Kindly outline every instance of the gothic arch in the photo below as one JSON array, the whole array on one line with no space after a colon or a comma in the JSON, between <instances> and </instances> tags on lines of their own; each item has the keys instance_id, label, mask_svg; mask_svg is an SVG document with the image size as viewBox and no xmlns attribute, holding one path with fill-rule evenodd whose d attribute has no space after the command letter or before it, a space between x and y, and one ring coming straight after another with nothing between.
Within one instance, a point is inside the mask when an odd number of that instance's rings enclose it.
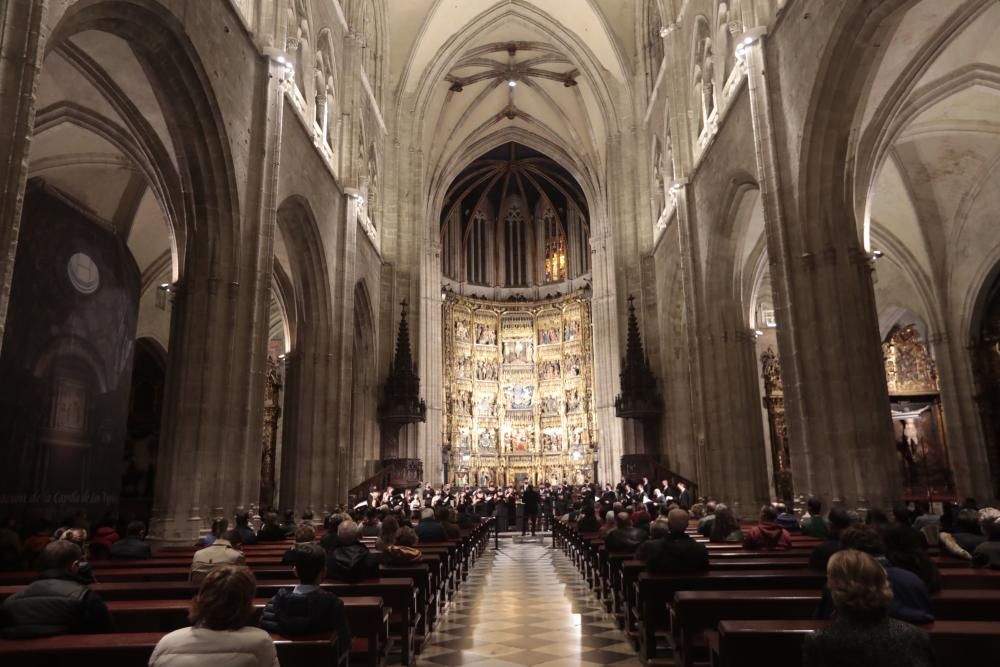
<instances>
[{"instance_id":1,"label":"gothic arch","mask_svg":"<svg viewBox=\"0 0 1000 667\"><path fill-rule=\"evenodd\" d=\"M351 468L347 485L354 485L367 478L380 459L376 406L378 399L378 379L376 369L376 352L378 343L373 306L366 283L363 279L356 282L353 294L354 323L352 353L351 396Z\"/></svg>"}]
</instances>

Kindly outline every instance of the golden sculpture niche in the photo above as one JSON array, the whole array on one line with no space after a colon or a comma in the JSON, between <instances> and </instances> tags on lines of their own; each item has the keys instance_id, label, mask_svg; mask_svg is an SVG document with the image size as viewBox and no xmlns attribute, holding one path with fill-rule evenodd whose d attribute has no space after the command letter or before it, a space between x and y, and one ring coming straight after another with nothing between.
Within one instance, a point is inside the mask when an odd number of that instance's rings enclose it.
<instances>
[{"instance_id":1,"label":"golden sculpture niche","mask_svg":"<svg viewBox=\"0 0 1000 667\"><path fill-rule=\"evenodd\" d=\"M449 481L458 485L472 485L562 482L581 484L593 481L597 442L593 406L593 360L590 300L580 291L558 298L533 302L499 302L449 295L443 307L444 356L443 369L446 413L443 425L443 440L449 463Z\"/></svg>"}]
</instances>

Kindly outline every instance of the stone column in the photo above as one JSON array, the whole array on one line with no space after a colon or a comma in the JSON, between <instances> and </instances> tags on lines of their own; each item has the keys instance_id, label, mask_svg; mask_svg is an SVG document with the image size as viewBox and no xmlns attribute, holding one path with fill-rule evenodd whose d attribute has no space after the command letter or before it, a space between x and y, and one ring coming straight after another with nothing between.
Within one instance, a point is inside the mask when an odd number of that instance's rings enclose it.
<instances>
[{"instance_id":1,"label":"stone column","mask_svg":"<svg viewBox=\"0 0 1000 667\"><path fill-rule=\"evenodd\" d=\"M49 4L48 0L6 0L0 8L0 155L4 156L0 164L0 349L3 342L26 181L28 170L30 145L33 132L38 77L44 56L44 46L47 36L45 19Z\"/></svg>"},{"instance_id":2,"label":"stone column","mask_svg":"<svg viewBox=\"0 0 1000 667\"><path fill-rule=\"evenodd\" d=\"M229 516L235 508L255 506L259 492L264 373L266 361L277 176L280 145L284 66L270 62L260 65L261 84L247 97L257 117L251 151L263 158L248 174L250 185L239 237L239 252L209 254L193 246L180 280L173 288L174 301L162 436L157 467L158 475L150 534L152 540L162 543L191 543L215 516ZM230 265L220 255L240 258L237 266Z\"/></svg>"},{"instance_id":3,"label":"stone column","mask_svg":"<svg viewBox=\"0 0 1000 667\"><path fill-rule=\"evenodd\" d=\"M621 347L618 334L618 317L615 295L614 247L606 219L603 225L594 224L595 234L591 237L593 286L592 309L594 364L594 392L598 437L598 476L601 483L615 483L621 478L620 467L623 452L623 441L622 422L615 414L614 399L619 389L620 355Z\"/></svg>"},{"instance_id":4,"label":"stone column","mask_svg":"<svg viewBox=\"0 0 1000 667\"><path fill-rule=\"evenodd\" d=\"M846 205L828 213L837 233L824 237L828 227L820 221L800 219L798 202L809 193L783 190L783 161L796 165L801 158L779 154L774 116L777 98L769 89L769 74L764 29L750 30L742 48L746 63L766 238L773 286L788 424L794 487L797 494L816 494L826 499L839 498L851 506L865 502L887 506L899 498L900 484L897 473L869 260L858 248L852 209Z\"/></svg>"}]
</instances>

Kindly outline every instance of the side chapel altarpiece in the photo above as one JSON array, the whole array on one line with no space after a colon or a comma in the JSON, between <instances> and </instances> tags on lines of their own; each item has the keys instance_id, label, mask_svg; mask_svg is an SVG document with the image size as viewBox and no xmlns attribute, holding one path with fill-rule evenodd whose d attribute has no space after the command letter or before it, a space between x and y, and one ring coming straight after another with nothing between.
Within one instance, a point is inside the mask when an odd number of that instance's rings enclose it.
<instances>
[{"instance_id":1,"label":"side chapel altarpiece","mask_svg":"<svg viewBox=\"0 0 1000 667\"><path fill-rule=\"evenodd\" d=\"M533 302L516 301L499 302L449 295L443 307L445 403L446 407L443 440L449 464L449 477L452 484L508 484L551 481L592 482L597 442L593 404L593 361L590 300L580 291L559 298Z\"/></svg>"}]
</instances>

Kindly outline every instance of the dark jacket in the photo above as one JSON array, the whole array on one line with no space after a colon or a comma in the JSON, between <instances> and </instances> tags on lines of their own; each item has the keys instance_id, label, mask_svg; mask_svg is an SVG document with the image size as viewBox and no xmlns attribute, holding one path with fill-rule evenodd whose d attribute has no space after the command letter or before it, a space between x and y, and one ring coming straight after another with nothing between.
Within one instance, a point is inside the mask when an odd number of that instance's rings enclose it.
<instances>
[{"instance_id":1,"label":"dark jacket","mask_svg":"<svg viewBox=\"0 0 1000 667\"><path fill-rule=\"evenodd\" d=\"M784 550L792 547L789 534L784 528L774 522L761 522L745 531L743 547L747 549L774 550Z\"/></svg>"},{"instance_id":2,"label":"dark jacket","mask_svg":"<svg viewBox=\"0 0 1000 667\"><path fill-rule=\"evenodd\" d=\"M803 520L800 529L802 535L825 539L829 538L829 523L821 516L815 515Z\"/></svg>"},{"instance_id":3,"label":"dark jacket","mask_svg":"<svg viewBox=\"0 0 1000 667\"><path fill-rule=\"evenodd\" d=\"M261 627L268 631L290 636L317 634L336 631L338 638L338 650L342 651L350 649L351 635L343 601L332 593L311 587L296 587L300 592L283 588L270 600L263 610L260 623Z\"/></svg>"},{"instance_id":4,"label":"dark jacket","mask_svg":"<svg viewBox=\"0 0 1000 667\"><path fill-rule=\"evenodd\" d=\"M445 522L441 522L445 532L448 539L461 539L461 531L458 525L450 521Z\"/></svg>"},{"instance_id":5,"label":"dark jacket","mask_svg":"<svg viewBox=\"0 0 1000 667\"><path fill-rule=\"evenodd\" d=\"M810 555L809 564L810 569L825 573L827 568L828 561L834 554L842 549L839 538L834 539L828 539L813 549Z\"/></svg>"},{"instance_id":6,"label":"dark jacket","mask_svg":"<svg viewBox=\"0 0 1000 667\"><path fill-rule=\"evenodd\" d=\"M332 579L347 581L359 581L364 579L378 577L379 558L378 554L370 553L365 545L358 543L338 547L327 554L327 576Z\"/></svg>"},{"instance_id":7,"label":"dark jacket","mask_svg":"<svg viewBox=\"0 0 1000 667\"><path fill-rule=\"evenodd\" d=\"M973 563L974 567L988 567L992 569L1000 569L1000 540L993 540L985 541L976 547L973 553Z\"/></svg>"},{"instance_id":8,"label":"dark jacket","mask_svg":"<svg viewBox=\"0 0 1000 667\"><path fill-rule=\"evenodd\" d=\"M364 522L361 527L361 535L365 537L379 537L381 534L381 524L377 522L375 523Z\"/></svg>"},{"instance_id":9,"label":"dark jacket","mask_svg":"<svg viewBox=\"0 0 1000 667\"><path fill-rule=\"evenodd\" d=\"M588 513L580 516L576 527L578 532L583 533L591 533L600 531L601 527L600 521L595 517L593 513Z\"/></svg>"},{"instance_id":10,"label":"dark jacket","mask_svg":"<svg viewBox=\"0 0 1000 667\"><path fill-rule=\"evenodd\" d=\"M928 635L920 629L910 624L883 615L867 622L862 622L847 616L839 616L829 626L805 637L803 644L803 667L926 667L937 665Z\"/></svg>"},{"instance_id":11,"label":"dark jacket","mask_svg":"<svg viewBox=\"0 0 1000 667\"><path fill-rule=\"evenodd\" d=\"M345 546L338 536L335 529L327 532L319 541L319 544L326 550L329 552L341 546Z\"/></svg>"},{"instance_id":12,"label":"dark jacket","mask_svg":"<svg viewBox=\"0 0 1000 667\"><path fill-rule=\"evenodd\" d=\"M258 540L256 532L250 526L238 526L234 529L240 533L244 545L249 545L256 544Z\"/></svg>"},{"instance_id":13,"label":"dark jacket","mask_svg":"<svg viewBox=\"0 0 1000 667\"><path fill-rule=\"evenodd\" d=\"M610 552L635 551L648 535L642 531L633 527L626 528L616 528L608 533L605 539L606 548Z\"/></svg>"},{"instance_id":14,"label":"dark jacket","mask_svg":"<svg viewBox=\"0 0 1000 667\"><path fill-rule=\"evenodd\" d=\"M0 637L9 639L43 637L64 634L84 634L114 632L109 611L100 596L90 591L82 581L68 574L44 572L41 577L23 590L8 597L0 608Z\"/></svg>"},{"instance_id":15,"label":"dark jacket","mask_svg":"<svg viewBox=\"0 0 1000 667\"><path fill-rule=\"evenodd\" d=\"M134 537L126 537L113 543L110 548L110 555L111 559L119 560L134 559L148 559L152 557L150 545L141 539Z\"/></svg>"},{"instance_id":16,"label":"dark jacket","mask_svg":"<svg viewBox=\"0 0 1000 667\"><path fill-rule=\"evenodd\" d=\"M283 541L287 539L284 529L279 525L275 525L271 526L265 525L261 529L257 534L257 540L262 542L269 541Z\"/></svg>"},{"instance_id":17,"label":"dark jacket","mask_svg":"<svg viewBox=\"0 0 1000 667\"><path fill-rule=\"evenodd\" d=\"M640 546L640 559L645 561L647 569L650 573L663 574L681 574L703 572L709 570L709 555L706 547L684 533L672 533L665 538L649 541Z\"/></svg>"},{"instance_id":18,"label":"dark jacket","mask_svg":"<svg viewBox=\"0 0 1000 667\"><path fill-rule=\"evenodd\" d=\"M435 519L424 519L417 524L414 530L420 542L438 542L447 541L447 535L444 528L440 522Z\"/></svg>"},{"instance_id":19,"label":"dark jacket","mask_svg":"<svg viewBox=\"0 0 1000 667\"><path fill-rule=\"evenodd\" d=\"M524 510L524 514L529 515L537 515L539 510L540 500L540 496L538 492L533 489L525 491L522 496L522 502Z\"/></svg>"}]
</instances>

